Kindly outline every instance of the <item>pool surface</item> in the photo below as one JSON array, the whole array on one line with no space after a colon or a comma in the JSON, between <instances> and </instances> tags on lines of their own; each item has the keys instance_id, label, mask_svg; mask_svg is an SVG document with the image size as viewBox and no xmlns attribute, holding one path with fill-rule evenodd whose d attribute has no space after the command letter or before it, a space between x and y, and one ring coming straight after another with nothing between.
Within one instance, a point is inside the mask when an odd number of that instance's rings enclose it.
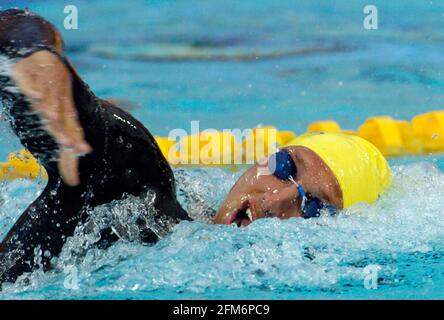
<instances>
[{"instance_id":1,"label":"pool surface","mask_svg":"<svg viewBox=\"0 0 444 320\"><path fill-rule=\"evenodd\" d=\"M64 1L2 1L2 8L27 6L55 24L64 35L67 53L83 78L100 97L120 100L153 134L166 136L174 127L189 130L191 120L199 120L201 129L242 129L265 125L302 133L311 121L335 118L344 129L355 129L370 116L385 115L407 120L420 113L444 107L444 3L436 1L372 1L379 11L379 30L363 29L363 8L368 1L260 1L159 1L86 1L71 0L79 9L79 30L63 30ZM98 250L91 245L97 238L96 230L82 226L66 244L52 271L45 273L38 271L20 278L17 283L4 285L0 299L359 299L444 299L444 155L390 159L394 180L391 189L373 205L356 205L333 218L276 220L263 218L242 229L208 224L199 212L193 213L203 221L180 223L169 236L152 246L121 240L108 250ZM242 171L203 169L175 169L180 200L186 208L190 204L180 192L190 192L216 208ZM0 181L0 237L4 236L19 215L44 187L44 181ZM150 199L132 199L113 203L94 210L98 224L108 215L119 216L122 224L132 224L130 213ZM0 124L0 160L22 147L3 120Z\"/></svg>"}]
</instances>

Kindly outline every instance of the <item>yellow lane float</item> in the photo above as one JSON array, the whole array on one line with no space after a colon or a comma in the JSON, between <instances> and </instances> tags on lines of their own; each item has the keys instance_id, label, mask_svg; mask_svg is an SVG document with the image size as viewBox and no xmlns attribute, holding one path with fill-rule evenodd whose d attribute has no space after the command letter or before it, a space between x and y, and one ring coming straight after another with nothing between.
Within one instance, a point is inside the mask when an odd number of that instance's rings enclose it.
<instances>
[{"instance_id":1,"label":"yellow lane float","mask_svg":"<svg viewBox=\"0 0 444 320\"><path fill-rule=\"evenodd\" d=\"M400 120L396 122L401 136L404 149L400 155L404 154L407 155L418 155L424 152L423 149L423 145L421 140L414 132L412 124L409 121Z\"/></svg>"},{"instance_id":2,"label":"yellow lane float","mask_svg":"<svg viewBox=\"0 0 444 320\"><path fill-rule=\"evenodd\" d=\"M325 131L328 132L334 132L338 133L343 131L337 122L332 120L327 120L325 121L319 121L311 123L308 127L307 132Z\"/></svg>"},{"instance_id":3,"label":"yellow lane float","mask_svg":"<svg viewBox=\"0 0 444 320\"><path fill-rule=\"evenodd\" d=\"M297 136L293 131L280 131L271 126L267 126L244 130L240 135L242 140L232 131L206 130L197 134L185 136L173 142L166 137L155 136L155 138L162 152L172 166L227 166L237 169L236 165L249 164L256 162L276 151L278 147L285 146ZM323 131L330 132L342 132L352 135L356 135L371 142L387 157L393 157L409 155L425 155L433 153L444 152L444 110L437 110L415 116L412 121L398 120L388 116L369 117L356 131L348 130L343 130L335 120L326 120L313 122L307 128L307 132ZM33 179L40 177L47 178L44 170L29 152L23 150L18 153L11 153L6 163L0 163L0 180L9 180L22 178Z\"/></svg>"},{"instance_id":4,"label":"yellow lane float","mask_svg":"<svg viewBox=\"0 0 444 320\"><path fill-rule=\"evenodd\" d=\"M8 159L6 163L0 163L0 180L11 180L23 178L28 179L35 179L41 177L47 179L46 172L42 166L40 166L36 159L26 150L22 150L18 153L13 153L9 154Z\"/></svg>"},{"instance_id":5,"label":"yellow lane float","mask_svg":"<svg viewBox=\"0 0 444 320\"><path fill-rule=\"evenodd\" d=\"M167 153L163 153L171 165L206 165L210 166L214 165L218 166L224 163L233 163L236 157L242 160L242 149L239 143L238 144L235 137L232 133L224 132L219 132L215 130L207 130L198 134L190 135L180 139L178 145L174 144Z\"/></svg>"},{"instance_id":6,"label":"yellow lane float","mask_svg":"<svg viewBox=\"0 0 444 320\"><path fill-rule=\"evenodd\" d=\"M429 153L440 152L444 151L444 110L442 111L435 111L415 116L412 121L414 135L420 139L422 146L423 152Z\"/></svg>"},{"instance_id":7,"label":"yellow lane float","mask_svg":"<svg viewBox=\"0 0 444 320\"><path fill-rule=\"evenodd\" d=\"M358 135L363 138L373 143L384 155L389 157L394 156L401 155L404 151L404 146L401 134L397 122L393 118L389 117L375 117L367 119L359 128L358 131Z\"/></svg>"}]
</instances>

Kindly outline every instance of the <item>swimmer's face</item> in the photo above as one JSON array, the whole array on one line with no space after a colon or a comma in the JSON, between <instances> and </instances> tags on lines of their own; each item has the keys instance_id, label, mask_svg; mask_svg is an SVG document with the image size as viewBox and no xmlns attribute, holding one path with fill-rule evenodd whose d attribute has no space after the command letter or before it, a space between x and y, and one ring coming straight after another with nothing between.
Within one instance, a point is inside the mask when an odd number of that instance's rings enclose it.
<instances>
[{"instance_id":1,"label":"swimmer's face","mask_svg":"<svg viewBox=\"0 0 444 320\"><path fill-rule=\"evenodd\" d=\"M233 187L219 209L214 222L220 224L230 224L235 223L239 226L245 226L257 219L268 217L277 217L281 219L287 219L291 217L301 217L301 198L294 183L288 180L281 180L270 173L266 162L254 165L243 174ZM295 179L304 188L306 192L319 199L338 208L342 208L343 204L342 193L338 182L333 173L318 155L306 147L298 146L293 146L287 148L297 168L297 173Z\"/></svg>"}]
</instances>

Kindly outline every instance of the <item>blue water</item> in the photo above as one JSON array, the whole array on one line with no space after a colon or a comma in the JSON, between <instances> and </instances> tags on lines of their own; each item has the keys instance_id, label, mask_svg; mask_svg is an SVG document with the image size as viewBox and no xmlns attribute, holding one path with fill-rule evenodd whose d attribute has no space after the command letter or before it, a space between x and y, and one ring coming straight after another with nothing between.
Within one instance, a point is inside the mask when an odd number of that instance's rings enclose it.
<instances>
[{"instance_id":1,"label":"blue water","mask_svg":"<svg viewBox=\"0 0 444 320\"><path fill-rule=\"evenodd\" d=\"M443 108L444 68L444 3L436 1L371 1L379 8L379 30L367 31L362 26L364 1L258 1L74 1L79 10L79 30L63 30L63 1L2 1L3 7L28 6L54 23L64 34L68 55L86 81L99 96L124 100L124 105L156 135L166 135L173 128L189 129L191 120L199 120L201 128L248 128L263 124L302 133L311 121L334 118L346 129L356 129L368 116L387 115L408 120L417 113ZM245 298L249 299L444 298L444 156L436 155L390 160L394 175L393 187L375 204L355 206L335 218L275 220L260 220L243 229L211 225L203 221L180 223L172 233L153 247L122 240L107 251L89 248L98 234L81 226L75 236L68 241L52 272L44 273L37 271L0 292L1 299L88 299ZM217 169L175 170L179 186L216 207L240 174ZM44 182L15 181L0 183L0 237L4 236L18 216L43 188ZM98 217L109 212L124 217L121 223L131 225L131 219L124 220L131 207L148 199L135 199L130 203L123 201L95 210ZM0 155L3 160L10 151L19 149L20 145L5 123L0 123ZM377 289L365 289L365 269L374 265L379 267ZM69 285L74 277L78 286Z\"/></svg>"}]
</instances>

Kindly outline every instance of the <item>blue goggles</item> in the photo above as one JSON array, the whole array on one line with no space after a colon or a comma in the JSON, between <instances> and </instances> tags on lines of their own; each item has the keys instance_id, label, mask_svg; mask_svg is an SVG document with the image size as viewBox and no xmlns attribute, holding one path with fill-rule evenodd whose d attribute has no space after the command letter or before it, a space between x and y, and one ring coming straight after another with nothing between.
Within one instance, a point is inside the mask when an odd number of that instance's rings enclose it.
<instances>
[{"instance_id":1,"label":"blue goggles","mask_svg":"<svg viewBox=\"0 0 444 320\"><path fill-rule=\"evenodd\" d=\"M287 150L281 150L270 156L268 162L268 167L275 177L282 180L289 180L295 183L299 194L302 200L301 207L302 216L307 219L320 216L321 210L327 210L333 216L336 212L336 208L333 206L326 203L306 192L300 184L296 183L294 179L297 174L297 168L290 154Z\"/></svg>"}]
</instances>

